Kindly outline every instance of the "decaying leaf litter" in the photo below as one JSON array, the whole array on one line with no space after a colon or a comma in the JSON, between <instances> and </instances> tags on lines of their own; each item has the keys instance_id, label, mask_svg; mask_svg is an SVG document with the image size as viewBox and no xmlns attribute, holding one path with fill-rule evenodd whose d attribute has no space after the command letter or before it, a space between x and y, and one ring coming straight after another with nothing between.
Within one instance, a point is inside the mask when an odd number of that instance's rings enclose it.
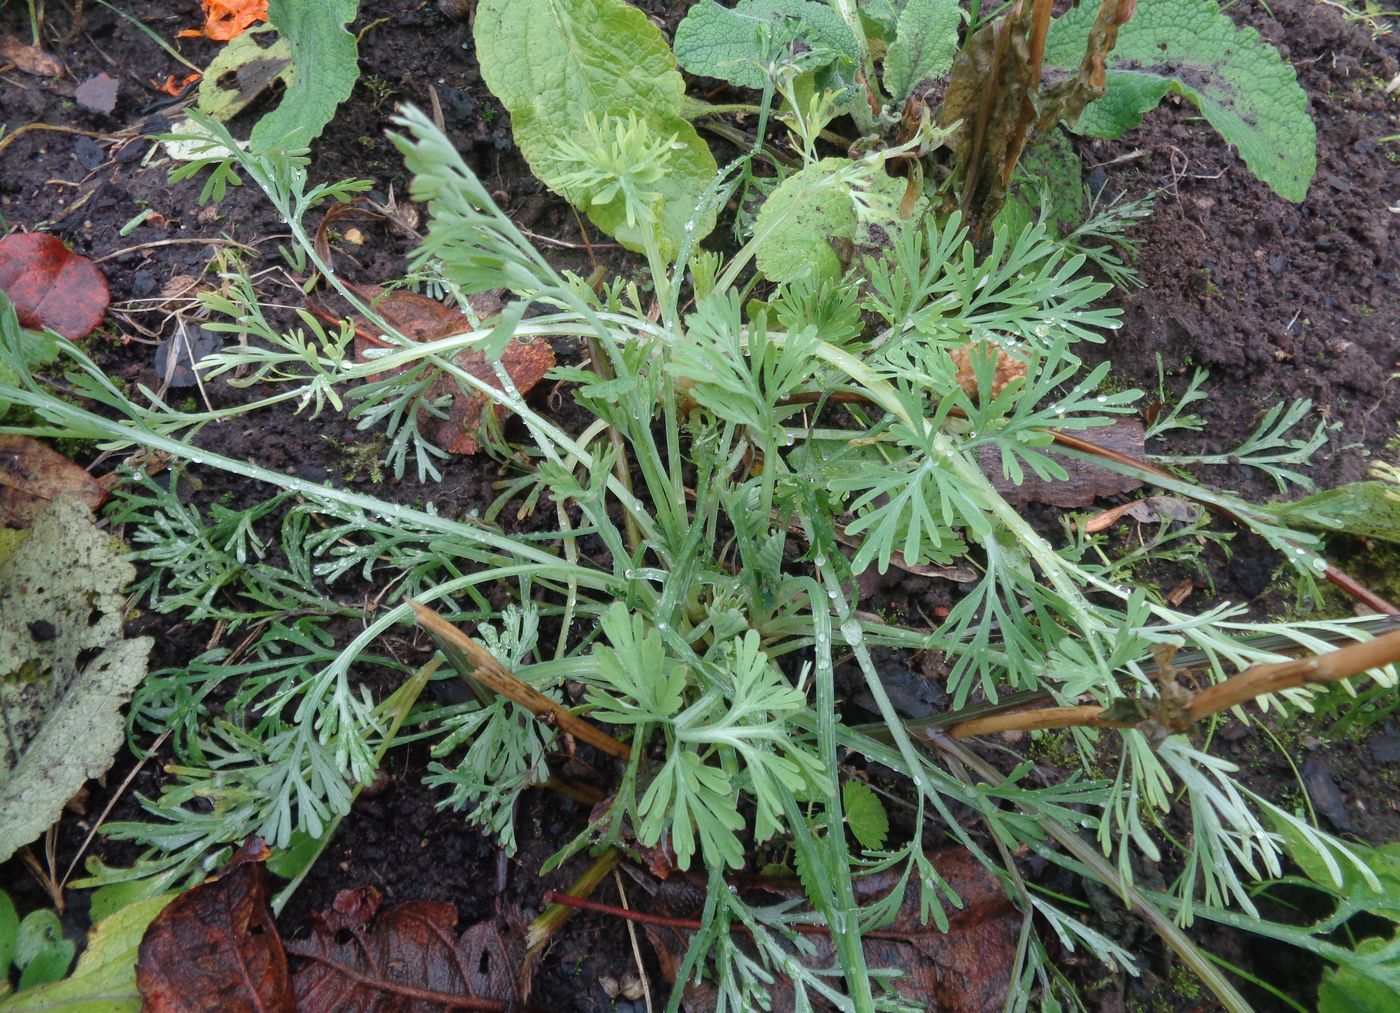
<instances>
[{"instance_id":1,"label":"decaying leaf litter","mask_svg":"<svg viewBox=\"0 0 1400 1013\"><path fill-rule=\"evenodd\" d=\"M884 593L886 600L896 608L901 610L907 615L913 615L920 608L927 610L931 607L936 608L941 604L937 600L931 601L926 600L918 601L923 596L917 592L913 593L905 586L897 584L889 588L890 581L887 577L882 583L886 584L888 588ZM563 216L550 223L555 228L542 230L538 227L540 223L536 222L532 230L547 235L551 234L560 237L576 235L576 228L571 223L571 218L565 211ZM1235 563L1222 565L1215 574L1219 579L1232 581L1237 571L1244 574L1237 560ZM1218 282L1208 279L1206 283L1198 283L1198 288L1202 288L1202 302L1208 304L1213 300L1218 302L1223 301L1223 296L1210 293L1210 285L1220 286ZM1393 313L1393 306L1388 306L1380 299L1376 298L1374 292L1369 297L1373 314L1380 314L1383 318L1386 313ZM1364 397L1366 393L1366 382L1372 379L1368 377L1354 377L1357 386L1352 389L1351 397ZM491 131L490 125L478 121L475 125L473 132L478 136L490 137ZM1340 352L1333 354L1333 358L1338 360L1337 364L1339 371L1344 371L1347 367L1348 355L1353 353ZM578 263L583 273L587 273L589 264L582 254L577 254L571 251L563 255L567 257L572 256L578 258L574 261ZM1353 51L1361 54L1359 59L1363 61L1368 59L1366 47L1358 42L1353 42ZM1141 386L1151 386L1153 378L1150 369L1141 374L1140 382ZM386 278L394 276L392 272L382 272L370 271L364 276L371 278ZM1171 181L1175 175L1172 165L1167 165L1163 167L1169 171L1162 174L1161 179ZM113 242L110 246L104 249L91 251L98 255L108 252L112 249L121 249L121 243ZM1150 288L1146 296L1134 297L1135 305L1144 306L1150 305L1144 300L1152 294ZM1195 185L1201 187L1211 187L1219 185L1219 181L1199 181ZM1176 186L1188 188L1193 185L1184 178L1176 181ZM301 463L305 461L305 457L291 456L287 458L289 463ZM1221 410L1217 404L1211 403L1206 406L1209 412L1215 413ZM1224 441L1216 445L1213 440L1203 442L1202 446L1207 447L1224 445ZM1305 335L1298 343L1305 345L1313 339ZM1294 12L1284 11L1282 17L1298 17ZM1384 70L1384 56L1376 66L1383 72ZM1183 318L1187 327L1191 326L1191 318L1189 315ZM1328 326L1323 320L1309 326ZM354 248L346 246L345 249L353 254L358 251ZM237 238L257 238L250 234L245 234ZM451 109L451 96L448 96L449 101L446 105L446 109ZM128 217L123 217L118 225L126 223ZM610 255L599 249L598 253L606 257ZM1171 350L1171 344L1163 344L1162 347ZM24 139L26 143L32 143L33 135L28 139ZM1291 378L1285 378L1285 384L1292 383ZM460 824L452 832L460 833ZM1227 175L1226 184L1234 183ZM1373 55L1368 58L1373 62L1378 58ZM910 599L919 602L911 607ZM1279 345L1280 350L1287 350L1287 346ZM1217 261L1215 275L1220 273ZM457 109L461 110L462 106L459 99ZM1209 172L1202 171L1199 175L1209 175ZM282 451L274 449L274 454L281 454ZM372 253L371 257L379 257L379 253ZM353 439L355 434L352 429L349 434ZM1153 338L1152 340L1162 342L1162 338ZM1266 494L1259 499L1267 499L1270 497ZM403 789L391 788L391 792ZM11 212L7 209L6 213L8 218ZM1356 234L1365 236L1364 231ZM1315 315L1322 318L1323 314L1319 313ZM1150 326L1146 330L1151 331L1154 327ZM488 162L490 157L488 148L487 155ZM329 895L326 895L326 902L329 902ZM125 282L117 282L113 279L116 284L122 284ZM540 206L540 202L537 201L535 206ZM619 966L625 966L626 960ZM533 868L538 868L538 861ZM1166 162L1166 156L1163 156L1163 161ZM551 850L546 846L545 851ZM1199 242L1199 238L1192 241ZM878 590L874 594L881 594ZM945 597L944 602L950 600ZM532 890L535 884L531 883ZM1250 298L1255 298L1251 293ZM548 806L545 811L550 811ZM1383 54L1385 50L1379 50ZM1393 55L1389 58L1393 61ZM429 105L425 101L423 105ZM1183 232L1189 231L1183 228ZM571 241L577 241L571 237ZM1248 259L1244 262L1248 265ZM1197 448L1189 448L1193 451ZM462 479L456 479L460 483ZM526 879L530 874L526 873ZM13 157L11 156L0 156L1 157ZM1363 251L1367 248L1362 246ZM1217 353L1210 353L1216 356ZM443 836L447 836L444 831Z\"/></svg>"}]
</instances>

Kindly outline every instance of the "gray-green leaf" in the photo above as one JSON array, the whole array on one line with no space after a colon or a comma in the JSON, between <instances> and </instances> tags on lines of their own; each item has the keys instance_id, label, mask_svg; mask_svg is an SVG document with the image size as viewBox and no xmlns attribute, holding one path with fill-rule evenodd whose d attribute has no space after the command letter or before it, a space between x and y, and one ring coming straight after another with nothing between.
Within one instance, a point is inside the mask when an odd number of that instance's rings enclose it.
<instances>
[{"instance_id":1,"label":"gray-green leaf","mask_svg":"<svg viewBox=\"0 0 1400 1013\"><path fill-rule=\"evenodd\" d=\"M1169 90L1190 99L1227 142L1235 146L1247 166L1280 196L1295 202L1304 200L1316 166L1315 127L1307 111L1307 100L1292 68L1252 29L1239 29L1213 0L1138 0L1135 16L1120 29L1116 47L1107 61L1107 94L1086 108L1075 129L1092 136L1115 137L1140 123L1143 114L1156 106ZM1074 71L1081 61L1097 4L1082 4L1053 23L1047 40L1044 62L1047 70Z\"/></svg>"},{"instance_id":2,"label":"gray-green leaf","mask_svg":"<svg viewBox=\"0 0 1400 1013\"><path fill-rule=\"evenodd\" d=\"M957 0L910 0L897 20L896 37L889 47L884 62L883 81L886 91L898 101L903 101L921 81L945 75L951 67L958 45L958 30L961 18Z\"/></svg>"},{"instance_id":3,"label":"gray-green leaf","mask_svg":"<svg viewBox=\"0 0 1400 1013\"><path fill-rule=\"evenodd\" d=\"M124 589L134 576L135 568L122 557L122 545L98 530L86 506L62 496L40 513L27 537L0 569L0 774L0 862L44 831L87 780L106 772L123 737L122 707L144 676L152 638L123 639Z\"/></svg>"},{"instance_id":4,"label":"gray-green leaf","mask_svg":"<svg viewBox=\"0 0 1400 1013\"><path fill-rule=\"evenodd\" d=\"M844 60L854 67L858 57L858 44L844 20L829 5L808 0L743 0L732 9L721 6L713 0L694 5L677 28L674 45L676 57L682 67L694 74L718 78L742 87L762 89L766 82L766 65L773 60L792 63L801 72L815 71ZM795 43L801 44L802 50L793 49Z\"/></svg>"}]
</instances>

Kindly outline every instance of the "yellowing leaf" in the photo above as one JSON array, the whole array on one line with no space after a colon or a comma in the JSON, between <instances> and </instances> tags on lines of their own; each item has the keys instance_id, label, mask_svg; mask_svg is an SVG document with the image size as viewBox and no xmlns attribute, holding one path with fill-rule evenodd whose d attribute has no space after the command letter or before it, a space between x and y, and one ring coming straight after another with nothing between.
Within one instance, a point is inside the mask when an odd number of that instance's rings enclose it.
<instances>
[{"instance_id":1,"label":"yellowing leaf","mask_svg":"<svg viewBox=\"0 0 1400 1013\"><path fill-rule=\"evenodd\" d=\"M141 1002L135 979L135 964L141 939L149 923L174 898L175 894L166 894L131 904L98 923L89 935L86 948L71 976L55 983L26 990L0 1002L0 1013L43 1013L60 1010L64 1013L139 1013Z\"/></svg>"}]
</instances>

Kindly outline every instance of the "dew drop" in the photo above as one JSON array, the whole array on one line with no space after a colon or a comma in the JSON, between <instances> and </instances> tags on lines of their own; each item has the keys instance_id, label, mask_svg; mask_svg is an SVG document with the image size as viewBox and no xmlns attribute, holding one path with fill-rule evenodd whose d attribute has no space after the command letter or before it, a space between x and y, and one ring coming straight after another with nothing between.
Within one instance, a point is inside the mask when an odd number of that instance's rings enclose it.
<instances>
[{"instance_id":1,"label":"dew drop","mask_svg":"<svg viewBox=\"0 0 1400 1013\"><path fill-rule=\"evenodd\" d=\"M1096 398L1096 402L1100 404L1105 404L1108 398L1104 395L1098 395Z\"/></svg>"},{"instance_id":2,"label":"dew drop","mask_svg":"<svg viewBox=\"0 0 1400 1013\"><path fill-rule=\"evenodd\" d=\"M1321 557L1314 557L1312 564L1313 568L1320 572L1326 571L1328 563Z\"/></svg>"},{"instance_id":3,"label":"dew drop","mask_svg":"<svg viewBox=\"0 0 1400 1013\"><path fill-rule=\"evenodd\" d=\"M826 559L824 555L818 554L813 561L816 566L820 567L826 565Z\"/></svg>"}]
</instances>

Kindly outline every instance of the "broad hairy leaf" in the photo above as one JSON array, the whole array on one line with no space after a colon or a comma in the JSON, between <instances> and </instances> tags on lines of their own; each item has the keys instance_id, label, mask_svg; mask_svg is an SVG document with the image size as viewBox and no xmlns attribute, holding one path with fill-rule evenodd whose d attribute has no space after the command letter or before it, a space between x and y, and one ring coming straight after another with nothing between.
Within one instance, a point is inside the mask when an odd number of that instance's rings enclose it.
<instances>
[{"instance_id":1,"label":"broad hairy leaf","mask_svg":"<svg viewBox=\"0 0 1400 1013\"><path fill-rule=\"evenodd\" d=\"M860 844L868 850L877 850L883 847L889 830L888 817L878 795L867 785L859 781L850 780L843 785L842 800L847 822L852 833Z\"/></svg>"},{"instance_id":2,"label":"broad hairy leaf","mask_svg":"<svg viewBox=\"0 0 1400 1013\"><path fill-rule=\"evenodd\" d=\"M1307 111L1307 100L1294 71L1252 28L1238 28L1213 0L1138 0L1133 17L1120 27L1116 47L1107 60L1107 93L1084 110L1074 129L1092 136L1115 138L1132 127L1170 91L1189 98L1260 179L1288 201L1303 201L1316 168L1315 127ZM1083 3L1052 24L1044 53L1047 71L1073 71L1080 63L1095 14L1095 5Z\"/></svg>"},{"instance_id":3,"label":"broad hairy leaf","mask_svg":"<svg viewBox=\"0 0 1400 1013\"><path fill-rule=\"evenodd\" d=\"M787 282L803 277L834 280L844 272L845 264L832 242L851 242L858 237L857 197L867 203L883 202L895 206L903 196L907 184L880 171L865 184L844 178L856 163L844 158L826 158L791 175L765 200L755 223L755 235L763 238L756 257L759 270L772 281Z\"/></svg>"},{"instance_id":4,"label":"broad hairy leaf","mask_svg":"<svg viewBox=\"0 0 1400 1013\"><path fill-rule=\"evenodd\" d=\"M1318 992L1318 1013L1390 1013L1395 1007L1396 997L1400 992L1400 933L1388 939L1372 936L1356 943L1354 959L1324 973Z\"/></svg>"},{"instance_id":5,"label":"broad hairy leaf","mask_svg":"<svg viewBox=\"0 0 1400 1013\"><path fill-rule=\"evenodd\" d=\"M921 81L946 74L951 67L958 45L958 29L961 17L957 0L909 0L897 20L895 39L890 43L884 62L883 83L885 88L896 101L905 99Z\"/></svg>"},{"instance_id":6,"label":"broad hairy leaf","mask_svg":"<svg viewBox=\"0 0 1400 1013\"><path fill-rule=\"evenodd\" d=\"M564 142L589 142L584 125L589 115L605 126L628 114L640 118L649 136L670 140L665 172L653 187L661 199L657 237L661 256L668 258L680 247L690 223L696 241L713 229L714 215L692 221L699 200L717 173L717 165L702 139L683 117L684 84L667 41L642 11L620 0L481 0L477 8L474 36L483 79L511 114L515 141L538 179L586 212L594 223L630 249L643 250L646 223L628 223L626 202L620 193L600 205L592 202L602 191L563 182L573 165L564 159Z\"/></svg>"},{"instance_id":7,"label":"broad hairy leaf","mask_svg":"<svg viewBox=\"0 0 1400 1013\"><path fill-rule=\"evenodd\" d=\"M858 60L858 45L848 26L828 4L809 0L743 0L732 8L723 7L714 0L705 0L691 8L676 30L674 46L676 57L682 67L694 74L722 79L744 88L762 89L766 82L766 65L772 62L790 63L800 72L813 72L843 61L853 68Z\"/></svg>"},{"instance_id":8,"label":"broad hairy leaf","mask_svg":"<svg viewBox=\"0 0 1400 1013\"><path fill-rule=\"evenodd\" d=\"M359 0L323 0L314 4L293 0L269 0L269 18L284 38L290 40L292 63L290 84L279 106L262 117L252 131L250 142L254 150L297 148L309 145L332 119L339 104L350 96L358 76L358 44L346 25L355 18Z\"/></svg>"},{"instance_id":9,"label":"broad hairy leaf","mask_svg":"<svg viewBox=\"0 0 1400 1013\"><path fill-rule=\"evenodd\" d=\"M1263 507L1281 523L1290 527L1351 534L1400 544L1400 485L1382 481L1363 481L1316 493L1297 501L1268 504Z\"/></svg>"},{"instance_id":10,"label":"broad hairy leaf","mask_svg":"<svg viewBox=\"0 0 1400 1013\"><path fill-rule=\"evenodd\" d=\"M0 862L44 831L86 780L104 774L123 738L122 706L145 675L152 638L123 639L124 589L135 577L135 568L123 558L124 546L98 530L87 507L74 499L59 497L37 517L29 534L0 570L0 754Z\"/></svg>"},{"instance_id":11,"label":"broad hairy leaf","mask_svg":"<svg viewBox=\"0 0 1400 1013\"><path fill-rule=\"evenodd\" d=\"M0 1013L44 1013L61 1010L65 1013L139 1013L141 998L136 984L135 969L139 945L148 925L173 898L169 893L130 904L95 925L88 937L86 947L71 975L64 980L26 990L0 1003Z\"/></svg>"}]
</instances>

